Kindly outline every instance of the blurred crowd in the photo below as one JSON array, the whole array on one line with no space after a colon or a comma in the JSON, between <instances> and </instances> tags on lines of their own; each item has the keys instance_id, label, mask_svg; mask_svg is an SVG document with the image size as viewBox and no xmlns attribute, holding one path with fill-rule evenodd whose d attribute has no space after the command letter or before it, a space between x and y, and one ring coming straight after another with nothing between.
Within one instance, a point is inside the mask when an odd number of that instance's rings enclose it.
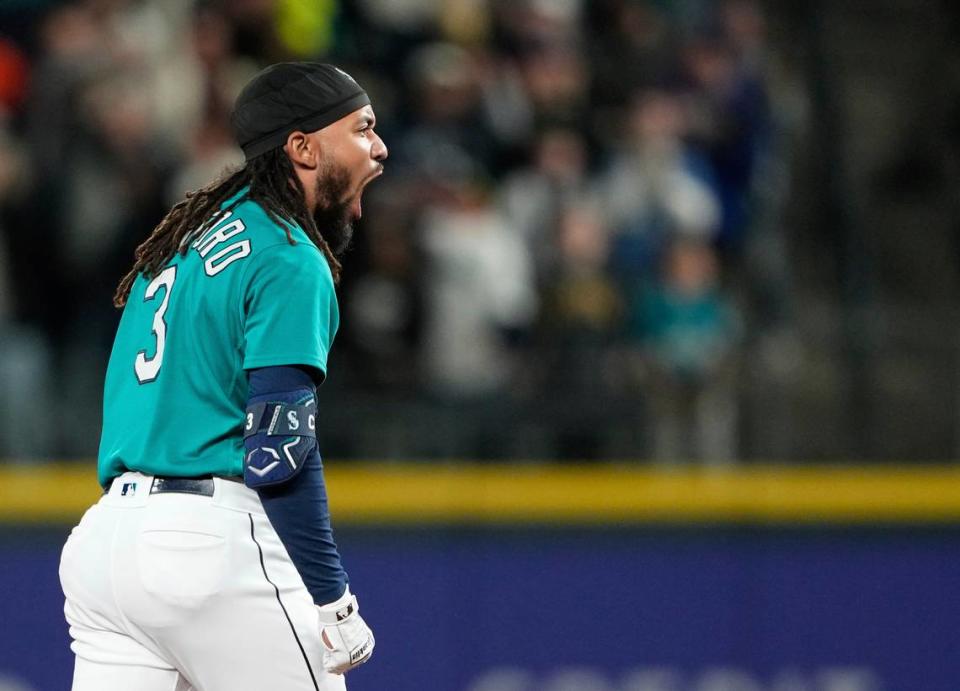
<instances>
[{"instance_id":1,"label":"blurred crowd","mask_svg":"<svg viewBox=\"0 0 960 691\"><path fill-rule=\"evenodd\" d=\"M233 97L256 69L276 61L313 59L341 65L369 90L390 155L384 176L369 188L340 293L342 324L322 395L327 456L388 458L622 458L723 463L739 457L739 386L752 341L774 332L789 318L783 296L787 282L780 217L790 141L779 118L764 13L755 0L329 0L22 0L0 17L0 458L87 457L97 452L102 375L118 318L110 299L138 244L182 195L242 161L227 124Z\"/></svg>"}]
</instances>

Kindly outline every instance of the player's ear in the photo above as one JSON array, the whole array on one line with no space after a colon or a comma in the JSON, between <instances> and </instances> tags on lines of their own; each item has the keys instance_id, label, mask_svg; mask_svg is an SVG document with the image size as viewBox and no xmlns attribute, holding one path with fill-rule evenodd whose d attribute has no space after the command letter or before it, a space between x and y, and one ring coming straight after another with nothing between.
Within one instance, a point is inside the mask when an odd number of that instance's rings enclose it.
<instances>
[{"instance_id":1,"label":"player's ear","mask_svg":"<svg viewBox=\"0 0 960 691\"><path fill-rule=\"evenodd\" d=\"M305 133L298 131L294 131L289 135L283 148L294 165L308 169L312 169L316 168L320 160L318 147L314 141Z\"/></svg>"}]
</instances>

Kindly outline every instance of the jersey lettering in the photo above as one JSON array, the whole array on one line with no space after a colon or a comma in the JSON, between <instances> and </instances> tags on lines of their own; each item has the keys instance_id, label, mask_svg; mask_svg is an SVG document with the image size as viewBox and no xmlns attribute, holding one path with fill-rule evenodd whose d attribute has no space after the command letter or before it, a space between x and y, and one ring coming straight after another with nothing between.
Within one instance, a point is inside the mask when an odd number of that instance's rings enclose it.
<instances>
[{"instance_id":1,"label":"jersey lettering","mask_svg":"<svg viewBox=\"0 0 960 691\"><path fill-rule=\"evenodd\" d=\"M229 223L224 222L234 214L228 212L218 219L219 225L204 232L192 245L205 260L204 269L207 276L212 277L218 274L235 261L245 258L251 254L251 244L249 240L242 240L234 242L224 247L219 247L238 234L247 229L241 218L237 218ZM212 255L208 257L215 248L216 250Z\"/></svg>"},{"instance_id":2,"label":"jersey lettering","mask_svg":"<svg viewBox=\"0 0 960 691\"><path fill-rule=\"evenodd\" d=\"M214 224L203 233L195 239L191 246L191 247L195 249L205 242L205 241L216 228L216 224ZM232 216L234 212L226 212L223 216L216 219L217 223L221 223Z\"/></svg>"},{"instance_id":3,"label":"jersey lettering","mask_svg":"<svg viewBox=\"0 0 960 691\"><path fill-rule=\"evenodd\" d=\"M206 257L213 248L245 230L245 226L242 220L239 219L219 228L206 237L197 249L202 257Z\"/></svg>"},{"instance_id":4,"label":"jersey lettering","mask_svg":"<svg viewBox=\"0 0 960 691\"><path fill-rule=\"evenodd\" d=\"M170 266L155 277L147 286L144 297L145 302L153 300L157 292L161 287L165 288L164 296L154 315L152 330L156 340L155 355L151 358L146 358L146 349L138 352L135 361L135 372L138 379L141 384L152 382L157 378L162 364L165 346L167 324L164 319L170 296L176 276L177 266Z\"/></svg>"},{"instance_id":5,"label":"jersey lettering","mask_svg":"<svg viewBox=\"0 0 960 691\"><path fill-rule=\"evenodd\" d=\"M195 249L201 245L217 227L216 223L215 223L194 240L191 247ZM216 219L217 223L221 223L232 216L234 212L226 212L223 216Z\"/></svg>"},{"instance_id":6,"label":"jersey lettering","mask_svg":"<svg viewBox=\"0 0 960 691\"><path fill-rule=\"evenodd\" d=\"M251 254L251 244L249 240L241 240L226 247L220 250L210 257L204 263L205 273L209 276L215 276L226 268L233 262L248 256Z\"/></svg>"},{"instance_id":7,"label":"jersey lettering","mask_svg":"<svg viewBox=\"0 0 960 691\"><path fill-rule=\"evenodd\" d=\"M246 229L242 219L238 218L227 224L222 223L232 216L232 212L225 214L222 219L218 219L219 224L207 230L198 238L194 242L192 246L195 250L196 248L203 258L217 245L223 242Z\"/></svg>"}]
</instances>

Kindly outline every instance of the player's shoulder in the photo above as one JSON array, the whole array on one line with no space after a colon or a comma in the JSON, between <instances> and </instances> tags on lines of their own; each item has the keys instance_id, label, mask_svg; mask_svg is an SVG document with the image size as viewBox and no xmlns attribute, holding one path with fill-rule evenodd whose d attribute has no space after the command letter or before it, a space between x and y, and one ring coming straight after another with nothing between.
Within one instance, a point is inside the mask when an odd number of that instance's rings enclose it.
<instances>
[{"instance_id":1,"label":"player's shoulder","mask_svg":"<svg viewBox=\"0 0 960 691\"><path fill-rule=\"evenodd\" d=\"M241 223L250 238L258 240L261 248L277 243L285 242L289 244L288 232L297 241L301 240L310 241L301 227L293 221L281 218L274 218L257 202L247 197L242 197L234 206L226 205L224 214L218 219L218 223L229 221Z\"/></svg>"},{"instance_id":2,"label":"player's shoulder","mask_svg":"<svg viewBox=\"0 0 960 691\"><path fill-rule=\"evenodd\" d=\"M279 240L254 250L252 259L255 273L266 271L269 273L282 275L290 282L297 282L302 274L316 275L321 282L332 284L332 274L326 259L320 250L306 237L296 238L293 244L285 235Z\"/></svg>"},{"instance_id":3,"label":"player's shoulder","mask_svg":"<svg viewBox=\"0 0 960 691\"><path fill-rule=\"evenodd\" d=\"M304 268L317 275L320 282L332 282L332 275L324 255L297 223L267 212L261 204L249 198L244 190L224 202L217 217L195 241L192 246L203 256L224 254L235 260L243 259L244 274L252 278L261 274L286 276L288 280L294 281Z\"/></svg>"},{"instance_id":4,"label":"player's shoulder","mask_svg":"<svg viewBox=\"0 0 960 691\"><path fill-rule=\"evenodd\" d=\"M262 232L255 232L250 235L251 245L250 268L247 272L248 277L255 281L258 276L276 277L292 284L302 282L309 279L311 283L333 284L332 272L324 255L320 250L299 227L292 229L289 237L283 228L274 224L269 228L260 228Z\"/></svg>"}]
</instances>

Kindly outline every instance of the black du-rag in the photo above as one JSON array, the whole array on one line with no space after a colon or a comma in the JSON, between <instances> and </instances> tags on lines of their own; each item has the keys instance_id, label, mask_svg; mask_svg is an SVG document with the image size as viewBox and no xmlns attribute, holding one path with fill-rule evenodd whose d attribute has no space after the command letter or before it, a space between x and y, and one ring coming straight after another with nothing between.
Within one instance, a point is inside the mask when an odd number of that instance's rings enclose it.
<instances>
[{"instance_id":1,"label":"black du-rag","mask_svg":"<svg viewBox=\"0 0 960 691\"><path fill-rule=\"evenodd\" d=\"M312 132L323 128L371 102L367 94L350 75L333 65L313 62L297 62L272 64L254 76L237 97L231 116L231 123L236 140L248 161L284 144L289 134L295 131Z\"/></svg>"}]
</instances>

